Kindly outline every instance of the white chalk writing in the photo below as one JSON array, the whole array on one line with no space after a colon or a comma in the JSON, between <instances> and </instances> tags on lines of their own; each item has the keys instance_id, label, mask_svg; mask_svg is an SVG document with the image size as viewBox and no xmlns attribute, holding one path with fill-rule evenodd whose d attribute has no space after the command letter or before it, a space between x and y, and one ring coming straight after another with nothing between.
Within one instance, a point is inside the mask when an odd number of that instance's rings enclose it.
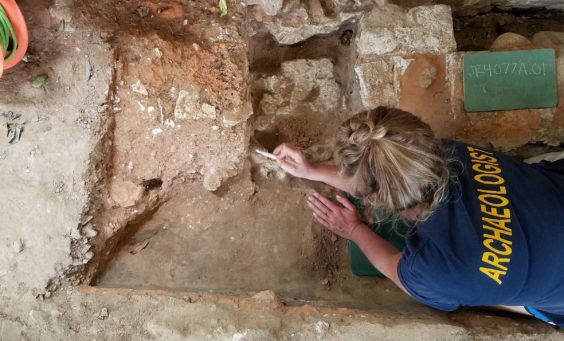
<instances>
[{"instance_id":1,"label":"white chalk writing","mask_svg":"<svg viewBox=\"0 0 564 341\"><path fill-rule=\"evenodd\" d=\"M515 62L513 63L508 63L482 64L470 65L468 69L468 76L472 78L476 78L495 77L499 75L514 75L523 77L534 76L546 76L546 67L545 63L532 63L532 64L520 62Z\"/></svg>"}]
</instances>

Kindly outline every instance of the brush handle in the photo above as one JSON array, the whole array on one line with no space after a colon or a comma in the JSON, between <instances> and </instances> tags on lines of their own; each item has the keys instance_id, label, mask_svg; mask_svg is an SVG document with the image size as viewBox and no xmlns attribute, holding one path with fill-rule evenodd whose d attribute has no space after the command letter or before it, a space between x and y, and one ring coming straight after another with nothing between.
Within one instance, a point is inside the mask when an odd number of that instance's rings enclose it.
<instances>
[{"instance_id":1,"label":"brush handle","mask_svg":"<svg viewBox=\"0 0 564 341\"><path fill-rule=\"evenodd\" d=\"M255 149L255 152L260 155L269 159L274 160L272 161L277 161L277 157L274 154L263 151L259 149ZM294 160L286 158L285 160L290 163L294 165L296 165L296 163Z\"/></svg>"},{"instance_id":2,"label":"brush handle","mask_svg":"<svg viewBox=\"0 0 564 341\"><path fill-rule=\"evenodd\" d=\"M255 149L255 152L259 154L260 155L272 160L276 161L277 159L275 155L261 150L259 149Z\"/></svg>"}]
</instances>

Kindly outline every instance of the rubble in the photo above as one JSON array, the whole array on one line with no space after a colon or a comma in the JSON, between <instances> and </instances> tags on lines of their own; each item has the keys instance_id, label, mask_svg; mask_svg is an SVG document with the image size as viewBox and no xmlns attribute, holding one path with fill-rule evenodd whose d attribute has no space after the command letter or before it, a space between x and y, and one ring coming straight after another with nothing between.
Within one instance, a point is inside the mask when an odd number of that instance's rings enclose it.
<instances>
[{"instance_id":1,"label":"rubble","mask_svg":"<svg viewBox=\"0 0 564 341\"><path fill-rule=\"evenodd\" d=\"M262 88L265 92L259 105L262 114L271 117L297 114L298 107L303 106L309 111L321 113L326 113L334 111L338 109L340 105L339 96L340 92L340 88L335 79L333 68L333 64L329 59L311 60L301 59L286 62L282 64L280 74L263 78L259 80L257 86Z\"/></svg>"},{"instance_id":2,"label":"rubble","mask_svg":"<svg viewBox=\"0 0 564 341\"><path fill-rule=\"evenodd\" d=\"M174 110L174 116L176 120L185 120L216 119L216 111L215 107L207 103L202 103L200 97L201 87L191 84L186 87L186 90L182 89L179 93Z\"/></svg>"}]
</instances>

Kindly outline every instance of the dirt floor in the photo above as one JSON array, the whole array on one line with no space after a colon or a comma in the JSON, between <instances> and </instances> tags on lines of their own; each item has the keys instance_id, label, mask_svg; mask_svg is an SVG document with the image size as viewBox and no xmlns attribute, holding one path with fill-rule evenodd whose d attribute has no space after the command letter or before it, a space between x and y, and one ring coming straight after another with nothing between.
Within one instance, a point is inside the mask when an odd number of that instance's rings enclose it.
<instances>
[{"instance_id":1,"label":"dirt floor","mask_svg":"<svg viewBox=\"0 0 564 341\"><path fill-rule=\"evenodd\" d=\"M251 183L232 182L224 195L209 193L199 186L189 185L167 202L149 219L140 226L134 237L123 246L96 285L102 287L194 291L244 294L250 291L274 290L289 304L311 302L315 304L366 308L376 305L399 310L416 308L417 304L404 295L390 282L384 279L360 278L350 272L345 242L333 236L314 222L305 204L308 187L291 181L271 180L259 181L255 194Z\"/></svg>"}]
</instances>

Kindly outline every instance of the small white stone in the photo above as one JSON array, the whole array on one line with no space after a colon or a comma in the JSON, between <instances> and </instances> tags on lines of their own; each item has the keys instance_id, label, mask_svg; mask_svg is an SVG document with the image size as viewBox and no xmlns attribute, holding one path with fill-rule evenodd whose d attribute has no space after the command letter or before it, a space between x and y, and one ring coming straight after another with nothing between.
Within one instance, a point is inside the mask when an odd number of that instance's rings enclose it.
<instances>
[{"instance_id":1,"label":"small white stone","mask_svg":"<svg viewBox=\"0 0 564 341\"><path fill-rule=\"evenodd\" d=\"M235 333L232 337L232 341L243 341L248 332L246 329L245 331L241 332L239 332Z\"/></svg>"},{"instance_id":2,"label":"small white stone","mask_svg":"<svg viewBox=\"0 0 564 341\"><path fill-rule=\"evenodd\" d=\"M212 124L211 129L215 131L219 130L220 127L216 125L213 125Z\"/></svg>"},{"instance_id":3,"label":"small white stone","mask_svg":"<svg viewBox=\"0 0 564 341\"><path fill-rule=\"evenodd\" d=\"M195 51L200 51L201 49L201 47L196 43L194 43L193 42L192 47Z\"/></svg>"},{"instance_id":4,"label":"small white stone","mask_svg":"<svg viewBox=\"0 0 564 341\"><path fill-rule=\"evenodd\" d=\"M153 131L151 131L153 135L157 135L162 133L164 131L160 128L158 127L153 129L151 130Z\"/></svg>"},{"instance_id":5,"label":"small white stone","mask_svg":"<svg viewBox=\"0 0 564 341\"><path fill-rule=\"evenodd\" d=\"M164 121L164 125L168 127L173 128L177 125L176 124L173 119L168 119Z\"/></svg>"},{"instance_id":6,"label":"small white stone","mask_svg":"<svg viewBox=\"0 0 564 341\"><path fill-rule=\"evenodd\" d=\"M84 244L80 250L81 255L82 254L86 254L89 250L90 252L91 246L87 244L85 246Z\"/></svg>"},{"instance_id":7,"label":"small white stone","mask_svg":"<svg viewBox=\"0 0 564 341\"><path fill-rule=\"evenodd\" d=\"M132 91L143 95L146 96L148 96L148 92L146 88L141 82L139 79L136 83L131 86Z\"/></svg>"},{"instance_id":8,"label":"small white stone","mask_svg":"<svg viewBox=\"0 0 564 341\"><path fill-rule=\"evenodd\" d=\"M13 251L17 254L21 253L24 249L24 246L22 241L20 240L22 239L19 239L13 242Z\"/></svg>"},{"instance_id":9,"label":"small white stone","mask_svg":"<svg viewBox=\"0 0 564 341\"><path fill-rule=\"evenodd\" d=\"M84 256L84 261L83 259L84 264L85 264L89 261L94 257L94 253L91 251L87 252Z\"/></svg>"},{"instance_id":10,"label":"small white stone","mask_svg":"<svg viewBox=\"0 0 564 341\"><path fill-rule=\"evenodd\" d=\"M157 58L161 58L162 57L162 53L158 47L154 49L154 53Z\"/></svg>"},{"instance_id":11,"label":"small white stone","mask_svg":"<svg viewBox=\"0 0 564 341\"><path fill-rule=\"evenodd\" d=\"M82 229L83 235L87 237L88 238L92 238L96 236L97 234L97 232L93 229L91 225L90 224L88 225Z\"/></svg>"},{"instance_id":12,"label":"small white stone","mask_svg":"<svg viewBox=\"0 0 564 341\"><path fill-rule=\"evenodd\" d=\"M105 319L110 316L109 315L108 309L104 307L101 311L99 316L100 318L101 319Z\"/></svg>"},{"instance_id":13,"label":"small white stone","mask_svg":"<svg viewBox=\"0 0 564 341\"><path fill-rule=\"evenodd\" d=\"M188 25L188 20L186 19L183 20L183 24L184 26Z\"/></svg>"}]
</instances>

